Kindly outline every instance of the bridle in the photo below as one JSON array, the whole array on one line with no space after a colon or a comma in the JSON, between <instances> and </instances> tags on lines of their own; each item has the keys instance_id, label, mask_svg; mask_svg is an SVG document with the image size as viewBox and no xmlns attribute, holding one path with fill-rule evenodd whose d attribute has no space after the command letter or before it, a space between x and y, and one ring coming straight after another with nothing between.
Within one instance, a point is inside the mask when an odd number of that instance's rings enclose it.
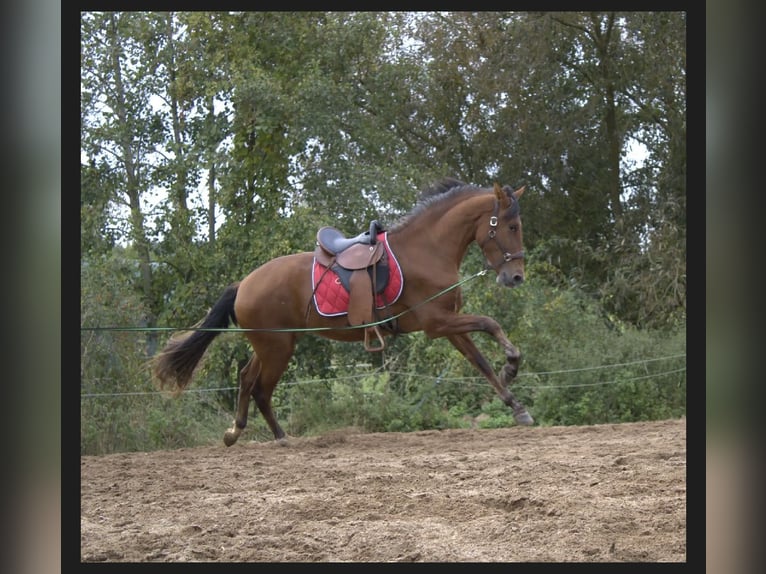
<instances>
[{"instance_id":1,"label":"bridle","mask_svg":"<svg viewBox=\"0 0 766 574\"><path fill-rule=\"evenodd\" d=\"M524 259L525 255L523 250L515 253L512 253L503 246L497 236L497 232L499 208L499 203L496 198L494 204L493 213L490 218L488 234L488 239L479 245L483 252L484 247L489 240L494 241L500 249L503 254L504 262L509 262L516 259ZM496 270L498 268L490 263L491 267Z\"/></svg>"}]
</instances>

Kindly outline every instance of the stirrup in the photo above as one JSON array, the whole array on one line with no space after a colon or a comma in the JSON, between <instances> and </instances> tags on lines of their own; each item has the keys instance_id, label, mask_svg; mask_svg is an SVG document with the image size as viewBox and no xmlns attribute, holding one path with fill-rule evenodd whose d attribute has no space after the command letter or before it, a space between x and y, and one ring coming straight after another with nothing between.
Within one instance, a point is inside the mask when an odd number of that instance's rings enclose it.
<instances>
[{"instance_id":1,"label":"stirrup","mask_svg":"<svg viewBox=\"0 0 766 574\"><path fill-rule=\"evenodd\" d=\"M376 325L372 327L365 328L364 345L366 351L371 352L375 352L382 351L385 347L385 342L380 332L379 327ZM380 343L380 346L372 346L370 343L370 331L373 331L377 337Z\"/></svg>"}]
</instances>

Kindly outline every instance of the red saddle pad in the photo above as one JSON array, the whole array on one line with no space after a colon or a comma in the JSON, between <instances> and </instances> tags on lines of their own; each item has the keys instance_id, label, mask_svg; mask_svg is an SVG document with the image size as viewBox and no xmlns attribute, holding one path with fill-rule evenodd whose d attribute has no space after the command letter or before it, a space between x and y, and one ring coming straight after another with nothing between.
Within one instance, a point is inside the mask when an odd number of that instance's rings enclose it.
<instances>
[{"instance_id":1,"label":"red saddle pad","mask_svg":"<svg viewBox=\"0 0 766 574\"><path fill-rule=\"evenodd\" d=\"M328 270L314 259L312 274L312 288L314 293L313 298L317 311L324 316L337 316L347 314L348 310L349 296L348 292L342 284L339 277L332 269ZM378 241L383 242L387 253L389 268L389 277L387 285L382 294L376 294L376 305L378 309L382 309L388 304L392 304L400 297L403 287L403 278L400 266L388 243L387 232L383 232L377 235Z\"/></svg>"}]
</instances>

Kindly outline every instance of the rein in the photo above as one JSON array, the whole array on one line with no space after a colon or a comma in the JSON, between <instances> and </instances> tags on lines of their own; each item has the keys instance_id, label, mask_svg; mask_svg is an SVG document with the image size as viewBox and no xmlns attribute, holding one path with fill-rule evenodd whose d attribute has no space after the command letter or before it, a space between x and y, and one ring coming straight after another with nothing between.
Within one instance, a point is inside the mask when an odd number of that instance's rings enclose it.
<instances>
[{"instance_id":1,"label":"rein","mask_svg":"<svg viewBox=\"0 0 766 574\"><path fill-rule=\"evenodd\" d=\"M490 218L488 234L489 240L494 241L503 253L504 262L509 262L516 259L524 259L525 255L523 250L516 253L509 252L501 243L497 236L498 217L499 209L499 203L496 199L494 203L493 213ZM486 239L480 246L482 250L487 241ZM497 270L497 266L490 264L493 269Z\"/></svg>"},{"instance_id":2,"label":"rein","mask_svg":"<svg viewBox=\"0 0 766 574\"><path fill-rule=\"evenodd\" d=\"M119 331L193 331L216 332L308 332L337 331L369 328L385 324L401 317L471 280L487 274L486 268L455 283L395 315L378 321L351 326L335 327L275 328L241 328L237 327L215 328L203 328L194 326L184 328L162 327L80 327L84 331L100 331L104 330ZM497 237L497 232L499 209L499 202L495 199L493 211L489 224L488 238L478 245L483 250L488 241L493 240L503 253L503 262L509 262L516 259L525 259L524 250L514 253L507 250ZM490 263L491 268L497 272L497 267Z\"/></svg>"},{"instance_id":3,"label":"rein","mask_svg":"<svg viewBox=\"0 0 766 574\"><path fill-rule=\"evenodd\" d=\"M102 331L106 330L115 331L189 331L216 332L310 332L350 330L373 327L389 322L407 314L442 295L459 287L465 283L486 274L487 270L483 269L468 277L464 278L418 303L391 317L374 322L351 326L331 327L279 328L242 328L236 327L216 328L190 327L184 328L162 327L80 327L84 331Z\"/></svg>"}]
</instances>

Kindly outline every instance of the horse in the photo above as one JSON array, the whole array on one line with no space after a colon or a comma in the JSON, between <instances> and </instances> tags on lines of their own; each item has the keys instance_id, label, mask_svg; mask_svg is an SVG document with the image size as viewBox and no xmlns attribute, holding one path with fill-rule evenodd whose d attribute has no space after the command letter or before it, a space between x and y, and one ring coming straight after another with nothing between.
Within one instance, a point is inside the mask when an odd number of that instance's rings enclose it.
<instances>
[{"instance_id":1,"label":"horse","mask_svg":"<svg viewBox=\"0 0 766 574\"><path fill-rule=\"evenodd\" d=\"M460 313L463 303L459 280L459 268L469 246L476 241L490 269L494 270L497 284L511 289L521 285L525 278L522 226L519 201L526 187L514 190L509 186L478 187L452 178L445 178L424 189L414 208L385 230L387 245L401 269L401 290L396 300L386 307L390 319L384 322L381 337L422 331L431 339L445 337L488 381L505 404L511 408L516 423L525 426L534 425L534 420L509 389L518 372L521 355L495 319L486 316ZM196 367L211 342L232 324L237 325L252 346L252 355L239 373L238 401L234 421L223 437L226 447L235 444L247 424L249 402L252 397L278 443L288 440L272 409L272 394L293 355L299 339L306 333L349 343L365 340L367 328L351 328L347 315L322 315L315 304L316 289L310 280L316 261L316 252L307 251L277 257L256 268L242 279L227 286L217 301L194 330L186 330L169 339L164 347L151 361L152 375L158 387L180 393L190 383ZM492 336L504 352L506 362L497 374L470 337L472 332L483 332ZM354 244L354 239L342 239L341 244Z\"/></svg>"}]
</instances>

